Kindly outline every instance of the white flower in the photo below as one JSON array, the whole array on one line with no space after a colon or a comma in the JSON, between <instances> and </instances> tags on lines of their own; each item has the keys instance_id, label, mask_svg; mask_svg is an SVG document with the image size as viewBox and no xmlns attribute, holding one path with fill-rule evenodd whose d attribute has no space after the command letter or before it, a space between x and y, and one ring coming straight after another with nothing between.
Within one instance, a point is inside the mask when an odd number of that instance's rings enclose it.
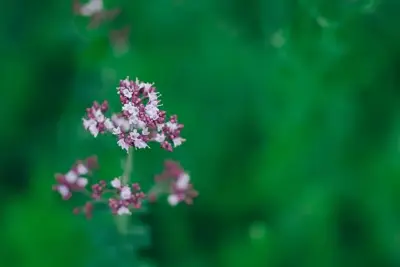
<instances>
[{"instance_id":1,"label":"white flower","mask_svg":"<svg viewBox=\"0 0 400 267\"><path fill-rule=\"evenodd\" d=\"M128 113L133 115L137 115L139 111L139 109L130 102L126 103L128 104L124 104L123 109L122 107L123 110L128 112Z\"/></svg>"},{"instance_id":2,"label":"white flower","mask_svg":"<svg viewBox=\"0 0 400 267\"><path fill-rule=\"evenodd\" d=\"M130 125L128 121L124 119L123 119L121 123L120 128L125 132L129 130L130 129Z\"/></svg>"},{"instance_id":3,"label":"white flower","mask_svg":"<svg viewBox=\"0 0 400 267\"><path fill-rule=\"evenodd\" d=\"M117 210L117 214L120 215L131 215L131 213L129 209L127 207L123 206L121 207Z\"/></svg>"},{"instance_id":4,"label":"white flower","mask_svg":"<svg viewBox=\"0 0 400 267\"><path fill-rule=\"evenodd\" d=\"M76 183L78 186L83 188L84 187L88 184L88 180L85 178L79 177L76 182Z\"/></svg>"},{"instance_id":5,"label":"white flower","mask_svg":"<svg viewBox=\"0 0 400 267\"><path fill-rule=\"evenodd\" d=\"M85 165L81 164L78 164L76 168L77 173L80 175L84 175L88 173L88 169Z\"/></svg>"},{"instance_id":6,"label":"white flower","mask_svg":"<svg viewBox=\"0 0 400 267\"><path fill-rule=\"evenodd\" d=\"M168 196L168 201L171 206L176 206L179 202L180 201L178 196L174 194L172 194Z\"/></svg>"},{"instance_id":7,"label":"white flower","mask_svg":"<svg viewBox=\"0 0 400 267\"><path fill-rule=\"evenodd\" d=\"M107 118L104 123L104 125L107 130L112 131L114 129L114 125L110 119L108 118Z\"/></svg>"},{"instance_id":8,"label":"white flower","mask_svg":"<svg viewBox=\"0 0 400 267\"><path fill-rule=\"evenodd\" d=\"M166 137L165 137L164 133L159 134L158 132L156 136L154 139L155 141L160 143L164 142Z\"/></svg>"},{"instance_id":9,"label":"white flower","mask_svg":"<svg viewBox=\"0 0 400 267\"><path fill-rule=\"evenodd\" d=\"M148 116L153 120L157 120L159 117L158 113L159 111L159 110L156 105L151 104L151 101L149 105L148 103L145 108L145 111Z\"/></svg>"},{"instance_id":10,"label":"white flower","mask_svg":"<svg viewBox=\"0 0 400 267\"><path fill-rule=\"evenodd\" d=\"M149 135L150 133L147 127L145 127L142 129L142 133L140 134L145 135Z\"/></svg>"},{"instance_id":11,"label":"white flower","mask_svg":"<svg viewBox=\"0 0 400 267\"><path fill-rule=\"evenodd\" d=\"M122 133L120 128L118 127L112 129L112 134L114 135L118 135Z\"/></svg>"},{"instance_id":12,"label":"white flower","mask_svg":"<svg viewBox=\"0 0 400 267\"><path fill-rule=\"evenodd\" d=\"M169 121L166 123L166 125L169 129L173 131L178 129L178 125L177 123L173 123Z\"/></svg>"},{"instance_id":13,"label":"white flower","mask_svg":"<svg viewBox=\"0 0 400 267\"><path fill-rule=\"evenodd\" d=\"M121 186L121 182L119 178L114 178L111 182L112 187L119 189Z\"/></svg>"},{"instance_id":14,"label":"white flower","mask_svg":"<svg viewBox=\"0 0 400 267\"><path fill-rule=\"evenodd\" d=\"M130 85L129 77L128 75L126 79L122 81L122 86L127 87L131 86Z\"/></svg>"},{"instance_id":15,"label":"white flower","mask_svg":"<svg viewBox=\"0 0 400 267\"><path fill-rule=\"evenodd\" d=\"M139 89L143 88L144 85L143 82L141 82L138 78L137 76L135 82L135 83L139 88Z\"/></svg>"},{"instance_id":16,"label":"white flower","mask_svg":"<svg viewBox=\"0 0 400 267\"><path fill-rule=\"evenodd\" d=\"M125 87L122 91L122 93L125 97L130 98L131 98L133 93L128 89L126 88Z\"/></svg>"},{"instance_id":17,"label":"white flower","mask_svg":"<svg viewBox=\"0 0 400 267\"><path fill-rule=\"evenodd\" d=\"M94 119L88 119L88 120L84 118L82 118L83 122L83 125L86 130L90 127L94 125L95 127L97 123Z\"/></svg>"},{"instance_id":18,"label":"white flower","mask_svg":"<svg viewBox=\"0 0 400 267\"><path fill-rule=\"evenodd\" d=\"M184 138L178 137L176 138L175 138L172 140L174 145L174 147L178 147L178 146L182 145L182 144L185 140Z\"/></svg>"},{"instance_id":19,"label":"white flower","mask_svg":"<svg viewBox=\"0 0 400 267\"><path fill-rule=\"evenodd\" d=\"M69 171L65 176L65 180L70 184L74 184L77 180L78 179L78 175L74 172L73 171Z\"/></svg>"},{"instance_id":20,"label":"white flower","mask_svg":"<svg viewBox=\"0 0 400 267\"><path fill-rule=\"evenodd\" d=\"M104 122L105 118L104 114L102 113L100 109L96 109L98 110L95 110L94 115L97 122Z\"/></svg>"},{"instance_id":21,"label":"white flower","mask_svg":"<svg viewBox=\"0 0 400 267\"><path fill-rule=\"evenodd\" d=\"M145 122L141 120L137 120L136 122L136 126L140 129L142 129L146 127L146 123Z\"/></svg>"},{"instance_id":22,"label":"white flower","mask_svg":"<svg viewBox=\"0 0 400 267\"><path fill-rule=\"evenodd\" d=\"M150 92L149 91L148 96L150 102L155 101L158 99L158 93L156 92Z\"/></svg>"},{"instance_id":23,"label":"white flower","mask_svg":"<svg viewBox=\"0 0 400 267\"><path fill-rule=\"evenodd\" d=\"M57 187L57 191L60 193L63 198L67 197L70 193L70 191L68 187L64 185L58 185Z\"/></svg>"},{"instance_id":24,"label":"white flower","mask_svg":"<svg viewBox=\"0 0 400 267\"><path fill-rule=\"evenodd\" d=\"M129 121L124 118L118 116L114 114L115 115L112 115L111 119L117 127L121 128L117 134L119 134L121 129L124 131L128 131L130 129L130 125Z\"/></svg>"},{"instance_id":25,"label":"white flower","mask_svg":"<svg viewBox=\"0 0 400 267\"><path fill-rule=\"evenodd\" d=\"M157 126L157 130L158 132L162 131L163 127L164 129L165 124L161 123L163 124L156 124Z\"/></svg>"},{"instance_id":26,"label":"white flower","mask_svg":"<svg viewBox=\"0 0 400 267\"><path fill-rule=\"evenodd\" d=\"M143 149L149 146L148 145L146 142L139 138L135 138L137 139L134 139L134 143L135 147L139 149Z\"/></svg>"},{"instance_id":27,"label":"white flower","mask_svg":"<svg viewBox=\"0 0 400 267\"><path fill-rule=\"evenodd\" d=\"M176 184L177 189L182 190L186 190L188 188L190 179L189 175L186 173L182 173L178 178Z\"/></svg>"},{"instance_id":28,"label":"white flower","mask_svg":"<svg viewBox=\"0 0 400 267\"><path fill-rule=\"evenodd\" d=\"M128 151L129 147L129 145L125 142L124 138L122 138L118 140L117 144L123 149L127 151Z\"/></svg>"},{"instance_id":29,"label":"white flower","mask_svg":"<svg viewBox=\"0 0 400 267\"><path fill-rule=\"evenodd\" d=\"M139 139L140 135L137 130L138 129L134 129L133 131L129 133L129 135L133 140L135 147L140 149L145 148L148 146L146 142L144 142L140 137Z\"/></svg>"},{"instance_id":30,"label":"white flower","mask_svg":"<svg viewBox=\"0 0 400 267\"><path fill-rule=\"evenodd\" d=\"M132 194L131 193L131 189L127 186L123 186L125 187L122 187L120 194L121 199L127 200L131 198Z\"/></svg>"},{"instance_id":31,"label":"white flower","mask_svg":"<svg viewBox=\"0 0 400 267\"><path fill-rule=\"evenodd\" d=\"M91 134L95 137L97 137L98 133L99 135L99 130L96 125L91 125L88 129Z\"/></svg>"},{"instance_id":32,"label":"white flower","mask_svg":"<svg viewBox=\"0 0 400 267\"><path fill-rule=\"evenodd\" d=\"M148 92L150 89L154 84L155 83L142 83L141 85L143 89L144 87L144 92Z\"/></svg>"},{"instance_id":33,"label":"white flower","mask_svg":"<svg viewBox=\"0 0 400 267\"><path fill-rule=\"evenodd\" d=\"M130 117L129 115L128 121L129 125L137 126L136 125L138 124L139 120L137 116L138 115L131 115Z\"/></svg>"},{"instance_id":34,"label":"white flower","mask_svg":"<svg viewBox=\"0 0 400 267\"><path fill-rule=\"evenodd\" d=\"M103 0L91 0L86 4L81 6L80 10L80 14L83 16L91 16L103 10Z\"/></svg>"},{"instance_id":35,"label":"white flower","mask_svg":"<svg viewBox=\"0 0 400 267\"><path fill-rule=\"evenodd\" d=\"M129 133L129 136L133 139L137 139L140 135L137 130L138 129L134 129L133 131Z\"/></svg>"}]
</instances>

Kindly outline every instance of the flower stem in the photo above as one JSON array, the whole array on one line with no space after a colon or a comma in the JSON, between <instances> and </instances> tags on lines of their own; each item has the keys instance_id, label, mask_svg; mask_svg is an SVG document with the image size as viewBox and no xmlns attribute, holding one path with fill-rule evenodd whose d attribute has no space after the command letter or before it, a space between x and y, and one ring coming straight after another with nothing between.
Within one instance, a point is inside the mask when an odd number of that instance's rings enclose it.
<instances>
[{"instance_id":1,"label":"flower stem","mask_svg":"<svg viewBox=\"0 0 400 267\"><path fill-rule=\"evenodd\" d=\"M130 177L133 169L133 153L134 149L132 148L133 147L129 148L125 163L123 175L122 175L121 179L123 183L124 184L128 185L130 181ZM129 220L130 216L128 215L124 215L122 216L116 216L115 219L116 226L119 233L123 235L127 235L129 232Z\"/></svg>"},{"instance_id":2,"label":"flower stem","mask_svg":"<svg viewBox=\"0 0 400 267\"><path fill-rule=\"evenodd\" d=\"M133 167L133 152L134 150L131 146L128 151L128 153L125 164L124 169L123 178L122 176L122 181L124 184L128 184L130 181L130 177Z\"/></svg>"}]
</instances>

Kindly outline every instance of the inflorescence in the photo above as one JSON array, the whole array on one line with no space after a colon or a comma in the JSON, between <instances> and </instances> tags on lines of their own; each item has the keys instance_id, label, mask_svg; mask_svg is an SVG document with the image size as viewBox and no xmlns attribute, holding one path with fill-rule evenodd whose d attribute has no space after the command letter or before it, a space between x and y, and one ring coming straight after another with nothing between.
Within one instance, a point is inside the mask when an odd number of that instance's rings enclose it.
<instances>
[{"instance_id":1,"label":"inflorescence","mask_svg":"<svg viewBox=\"0 0 400 267\"><path fill-rule=\"evenodd\" d=\"M159 109L160 105L159 94L153 84L141 82L137 80L133 81L127 79L120 81L120 85L117 89L122 106L122 112L113 114L110 118L105 115L109 108L108 102L104 101L101 105L95 101L93 106L87 109L87 117L83 119L83 126L95 137L100 133L110 133L116 136L118 145L122 148L128 151L129 147L134 147L137 149L141 149L149 147L148 142L157 142L161 144L161 147L169 151L183 143L186 140L179 135L184 125L178 123L177 116L175 115L170 116L168 122L166 119L166 112Z\"/></svg>"},{"instance_id":2,"label":"inflorescence","mask_svg":"<svg viewBox=\"0 0 400 267\"><path fill-rule=\"evenodd\" d=\"M132 149L141 149L148 148L151 142L159 143L164 150L171 151L186 140L179 135L184 126L178 123L177 116L173 115L166 119L166 112L160 109L160 96L153 84L140 82L138 78L134 81L127 79L121 80L117 90L122 106L122 112L113 114L108 118L106 114L109 108L107 100L100 104L96 102L87 110L86 115L83 119L83 127L96 138L99 134L110 133L116 137L118 146L130 153ZM64 200L68 200L74 192L85 193L89 198L85 205L74 209L75 214L84 213L90 219L95 204L100 203L107 204L114 215L131 215L133 210L141 208L144 201L155 201L161 194L167 194L169 204L174 206L181 202L191 203L198 194L190 182L190 176L178 163L170 160L165 161L163 172L155 177L155 184L148 194L144 193L138 183L127 183L123 176L113 178L108 184L104 179L90 185L88 178L98 166L97 157L93 156L82 161L77 161L67 173L55 175L57 184L53 186L53 190L57 191Z\"/></svg>"}]
</instances>

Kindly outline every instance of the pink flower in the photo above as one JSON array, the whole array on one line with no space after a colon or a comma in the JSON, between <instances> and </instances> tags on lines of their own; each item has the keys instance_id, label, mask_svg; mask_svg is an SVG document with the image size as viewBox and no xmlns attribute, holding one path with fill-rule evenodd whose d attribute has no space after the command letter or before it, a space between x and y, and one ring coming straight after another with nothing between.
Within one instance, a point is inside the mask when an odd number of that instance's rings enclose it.
<instances>
[{"instance_id":1,"label":"pink flower","mask_svg":"<svg viewBox=\"0 0 400 267\"><path fill-rule=\"evenodd\" d=\"M162 148L168 151L172 151L174 147L180 146L186 140L179 135L184 126L178 123L176 115L170 116L169 120L166 119L166 111L160 109L160 95L156 90L153 83L145 83L138 80L133 81L126 78L125 80L121 80L117 92L120 98L122 108L120 113L112 114L111 118L107 117L105 114L108 109L108 102L105 100L101 106L96 101L87 111L86 118L83 118L83 127L95 137L103 133L110 133L116 136L118 146L127 151L131 147L138 149L148 148L150 142L154 142L159 143Z\"/></svg>"},{"instance_id":2,"label":"pink flower","mask_svg":"<svg viewBox=\"0 0 400 267\"><path fill-rule=\"evenodd\" d=\"M122 183L121 178L114 178L110 183L113 188L117 189L118 195L108 200L109 206L113 214L120 215L130 215L132 209L136 209L141 208L141 204L146 196L141 190L140 186L135 183L130 186Z\"/></svg>"},{"instance_id":3,"label":"pink flower","mask_svg":"<svg viewBox=\"0 0 400 267\"><path fill-rule=\"evenodd\" d=\"M53 186L53 190L58 191L64 200L69 199L71 196L73 191L80 191L84 189L88 183L88 179L82 176L88 174L93 168L97 166L97 157L90 157L85 160L85 162L79 161L65 174L56 174L55 176L57 184Z\"/></svg>"},{"instance_id":4,"label":"pink flower","mask_svg":"<svg viewBox=\"0 0 400 267\"><path fill-rule=\"evenodd\" d=\"M181 202L185 202L188 204L192 204L194 198L198 196L198 192L192 188L194 187L190 182L190 177L188 173L183 170L179 164L173 161L166 161L164 165L164 169L163 173L155 177L155 181L157 182L158 186L157 191L165 192L169 194L168 201L171 206L175 206ZM156 199L156 195L152 194L149 196L153 199Z\"/></svg>"},{"instance_id":5,"label":"pink flower","mask_svg":"<svg viewBox=\"0 0 400 267\"><path fill-rule=\"evenodd\" d=\"M191 184L189 175L177 162L167 160L164 164L164 171L155 178L156 184L150 192L148 196L144 194L139 184L135 183L130 184L124 183L120 176L113 179L108 183L103 180L93 184L87 189L89 181L85 176L89 175L94 168L97 167L97 160L94 156L82 161L77 161L71 169L65 174L56 174L57 184L53 186L53 190L57 191L62 197L65 200L69 199L73 192L80 192L86 194L90 199L86 204L73 210L75 214L84 213L87 218L91 218L96 203L107 203L113 215L128 215L132 214L134 210L141 208L144 200L155 201L159 194L168 194L168 201L171 206L175 206L181 202L185 202L190 205L198 194Z\"/></svg>"},{"instance_id":6,"label":"pink flower","mask_svg":"<svg viewBox=\"0 0 400 267\"><path fill-rule=\"evenodd\" d=\"M175 179L175 180L171 185L170 194L168 197L168 201L171 206L175 206L181 202L184 201L188 204L192 204L192 199L198 195L197 191L195 191L190 183L190 178L188 174L183 172Z\"/></svg>"}]
</instances>

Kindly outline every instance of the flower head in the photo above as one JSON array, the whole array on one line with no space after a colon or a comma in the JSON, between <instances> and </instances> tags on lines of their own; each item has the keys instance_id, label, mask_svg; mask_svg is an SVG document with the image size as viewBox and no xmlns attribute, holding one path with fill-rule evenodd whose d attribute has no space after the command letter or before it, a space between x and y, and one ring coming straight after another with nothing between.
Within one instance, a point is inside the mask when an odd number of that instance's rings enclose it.
<instances>
[{"instance_id":1,"label":"flower head","mask_svg":"<svg viewBox=\"0 0 400 267\"><path fill-rule=\"evenodd\" d=\"M177 115L171 115L167 121L166 111L160 109L161 106L160 95L156 90L153 83L145 83L138 80L133 81L126 78L125 80L121 80L116 92L119 96L122 108L120 113L113 114L110 119L104 114L108 109L108 104L106 100L101 106L96 101L87 111L86 118L83 118L83 127L87 130L95 137L103 133L110 133L116 136L118 146L127 151L131 147L138 149L149 148L149 142L154 142L159 143L162 148L168 151L172 151L174 147L180 146L186 140L179 135L184 126L178 123Z\"/></svg>"},{"instance_id":2,"label":"flower head","mask_svg":"<svg viewBox=\"0 0 400 267\"><path fill-rule=\"evenodd\" d=\"M114 197L109 199L108 202L110 208L113 214L120 215L131 214L131 209L137 209L141 208L142 202L146 196L141 190L140 186L135 183L129 186L123 183L120 178L116 178L111 181L111 186L115 188L118 194Z\"/></svg>"},{"instance_id":3,"label":"flower head","mask_svg":"<svg viewBox=\"0 0 400 267\"><path fill-rule=\"evenodd\" d=\"M198 191L194 190L193 186L190 182L190 177L188 173L184 171L179 164L173 161L168 160L164 164L164 170L161 174L156 176L155 180L157 184L157 191L165 192L170 195L168 195L168 201L171 206L175 206L183 201L188 204L192 204L194 198L198 196ZM149 197L153 200L157 197L152 193Z\"/></svg>"},{"instance_id":4,"label":"flower head","mask_svg":"<svg viewBox=\"0 0 400 267\"><path fill-rule=\"evenodd\" d=\"M88 179L83 176L89 174L91 170L97 166L97 157L91 157L83 161L77 161L75 165L65 174L56 174L55 176L57 184L53 186L53 190L58 191L64 200L69 199L71 196L73 191L80 191L84 189L88 183Z\"/></svg>"}]
</instances>

